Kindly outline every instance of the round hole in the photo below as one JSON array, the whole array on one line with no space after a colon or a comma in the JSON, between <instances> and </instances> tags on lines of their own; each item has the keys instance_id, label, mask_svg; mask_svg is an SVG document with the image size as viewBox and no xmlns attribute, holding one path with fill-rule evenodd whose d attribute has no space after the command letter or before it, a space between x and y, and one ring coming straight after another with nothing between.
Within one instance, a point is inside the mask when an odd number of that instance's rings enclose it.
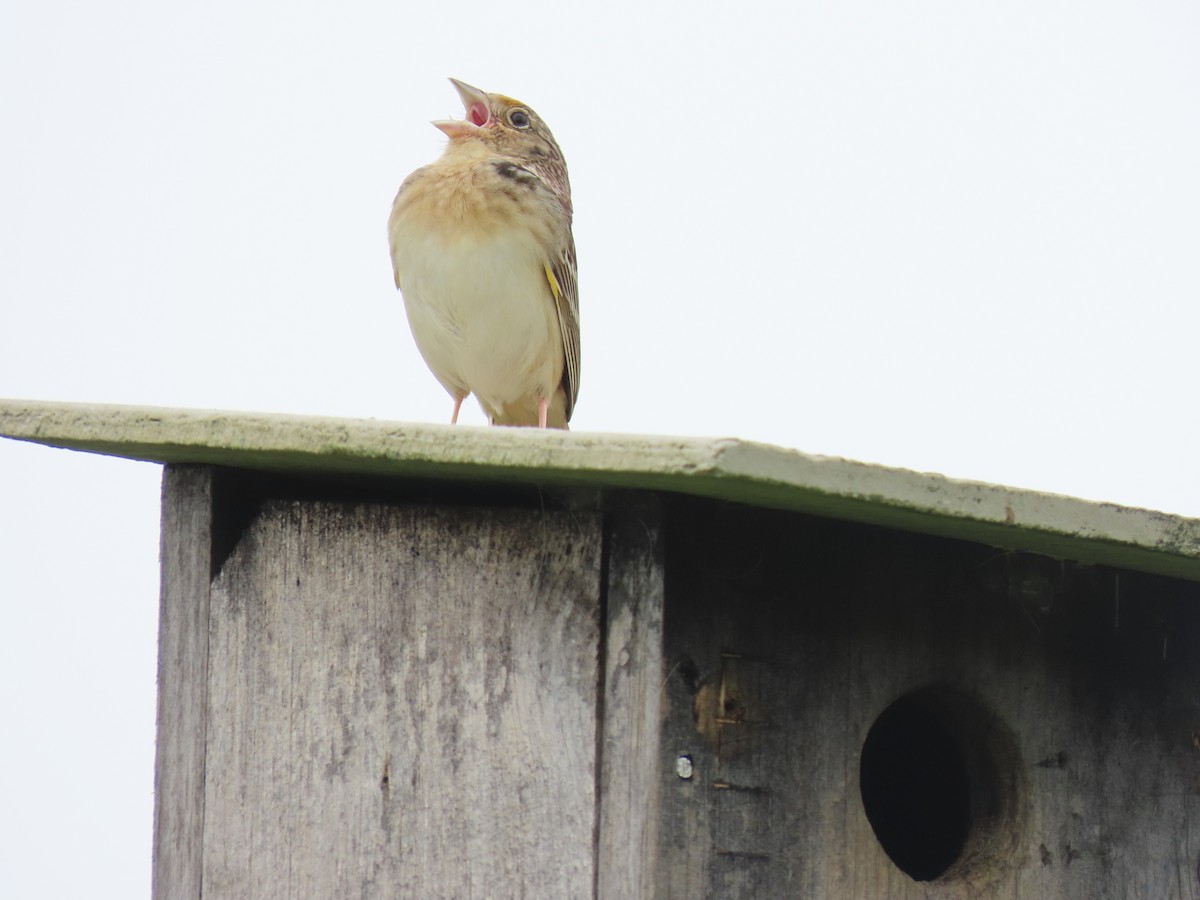
<instances>
[{"instance_id":1,"label":"round hole","mask_svg":"<svg viewBox=\"0 0 1200 900\"><path fill-rule=\"evenodd\" d=\"M882 712L867 734L860 760L860 787L865 813L881 845L895 865L917 882L951 877L983 864L994 865L1015 840L1018 763L1015 743L1001 725L975 700L950 688L928 687L902 697Z\"/></svg>"}]
</instances>

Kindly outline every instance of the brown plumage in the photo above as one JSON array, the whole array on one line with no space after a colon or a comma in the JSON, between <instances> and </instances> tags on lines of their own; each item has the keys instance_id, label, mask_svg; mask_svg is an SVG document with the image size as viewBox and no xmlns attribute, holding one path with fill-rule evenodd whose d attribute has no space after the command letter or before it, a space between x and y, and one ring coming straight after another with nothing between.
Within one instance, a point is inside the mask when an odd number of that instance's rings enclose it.
<instances>
[{"instance_id":1,"label":"brown plumage","mask_svg":"<svg viewBox=\"0 0 1200 900\"><path fill-rule=\"evenodd\" d=\"M432 372L454 399L453 422L466 395L473 392L493 424L567 428L578 395L580 358L578 296L569 180L563 155L545 123L528 107L504 95L486 93L452 78L466 109L466 120L434 122L450 139L441 159L412 173L399 188L389 220L389 239L396 284L402 293L415 342Z\"/></svg>"}]
</instances>

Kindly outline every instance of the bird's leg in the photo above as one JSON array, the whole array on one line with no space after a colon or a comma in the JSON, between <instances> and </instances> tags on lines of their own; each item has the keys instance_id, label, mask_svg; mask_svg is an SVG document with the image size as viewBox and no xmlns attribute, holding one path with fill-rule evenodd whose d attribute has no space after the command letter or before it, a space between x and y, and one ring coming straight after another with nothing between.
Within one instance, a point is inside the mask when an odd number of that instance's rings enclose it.
<instances>
[{"instance_id":1,"label":"bird's leg","mask_svg":"<svg viewBox=\"0 0 1200 900\"><path fill-rule=\"evenodd\" d=\"M464 397L456 395L451 420L452 425L456 424Z\"/></svg>"},{"instance_id":2,"label":"bird's leg","mask_svg":"<svg viewBox=\"0 0 1200 900\"><path fill-rule=\"evenodd\" d=\"M538 414L539 428L544 429L547 427L548 408L548 402L546 397L538 397Z\"/></svg>"}]
</instances>

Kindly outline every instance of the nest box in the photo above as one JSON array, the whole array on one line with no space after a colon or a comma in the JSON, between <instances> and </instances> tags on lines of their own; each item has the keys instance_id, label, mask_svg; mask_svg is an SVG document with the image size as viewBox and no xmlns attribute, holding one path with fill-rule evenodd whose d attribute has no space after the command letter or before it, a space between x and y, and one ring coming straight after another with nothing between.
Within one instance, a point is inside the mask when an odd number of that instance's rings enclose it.
<instances>
[{"instance_id":1,"label":"nest box","mask_svg":"<svg viewBox=\"0 0 1200 900\"><path fill-rule=\"evenodd\" d=\"M337 897L660 898L1195 897L1200 886L1200 521L814 456L741 442L11 402L0 405L0 433L25 440L164 463L154 884L156 898Z\"/></svg>"}]
</instances>

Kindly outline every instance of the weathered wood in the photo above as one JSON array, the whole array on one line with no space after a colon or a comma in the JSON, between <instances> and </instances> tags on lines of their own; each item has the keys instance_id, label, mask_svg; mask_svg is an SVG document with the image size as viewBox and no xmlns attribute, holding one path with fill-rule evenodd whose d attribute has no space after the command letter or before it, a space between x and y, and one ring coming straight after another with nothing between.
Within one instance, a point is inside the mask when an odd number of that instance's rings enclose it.
<instances>
[{"instance_id":1,"label":"weathered wood","mask_svg":"<svg viewBox=\"0 0 1200 900\"><path fill-rule=\"evenodd\" d=\"M673 505L667 519L666 702L662 754L690 753L696 771L690 782L662 773L659 897L919 897L1191 898L1200 893L1196 861L1200 852L1200 698L1200 590L1197 585L822 520L686 502ZM970 776L973 825L958 862L933 882L916 882L888 857L865 814L860 787L861 752L874 721L899 698L928 686L918 697L949 727Z\"/></svg>"},{"instance_id":2,"label":"weathered wood","mask_svg":"<svg viewBox=\"0 0 1200 900\"><path fill-rule=\"evenodd\" d=\"M660 744L664 578L664 548L661 504L655 495L616 493L608 498L603 719L599 800L600 822L597 852L597 897L606 900L638 900L653 897L657 856L657 798L662 764Z\"/></svg>"},{"instance_id":3,"label":"weathered wood","mask_svg":"<svg viewBox=\"0 0 1200 900\"><path fill-rule=\"evenodd\" d=\"M163 469L161 532L161 597L160 601L153 874L153 896L159 900L201 897L203 848L205 749L208 702L207 684L210 553L213 522L213 472L206 466L177 465Z\"/></svg>"},{"instance_id":4,"label":"weathered wood","mask_svg":"<svg viewBox=\"0 0 1200 900\"><path fill-rule=\"evenodd\" d=\"M975 544L710 501L612 493L604 513L509 506L467 507L460 491L441 505L335 500L337 487L277 483L250 493L202 468L177 467L164 478L163 596L155 847L155 897L757 897L917 898L926 897L1186 898L1196 896L1200 837L1200 584L997 551Z\"/></svg>"},{"instance_id":5,"label":"weathered wood","mask_svg":"<svg viewBox=\"0 0 1200 900\"><path fill-rule=\"evenodd\" d=\"M204 831L204 897L586 897L594 890L594 864L601 528L599 514L303 501L268 501L243 534L213 583Z\"/></svg>"},{"instance_id":6,"label":"weathered wood","mask_svg":"<svg viewBox=\"0 0 1200 900\"><path fill-rule=\"evenodd\" d=\"M57 446L165 463L205 463L245 470L329 478L366 477L381 485L397 479L450 479L461 483L518 484L551 487L631 488L686 494L976 541L999 547L1140 570L1200 581L1200 521L1153 512L807 454L729 438L704 439L515 428L473 428L380 421L174 409L0 400L0 435Z\"/></svg>"}]
</instances>

